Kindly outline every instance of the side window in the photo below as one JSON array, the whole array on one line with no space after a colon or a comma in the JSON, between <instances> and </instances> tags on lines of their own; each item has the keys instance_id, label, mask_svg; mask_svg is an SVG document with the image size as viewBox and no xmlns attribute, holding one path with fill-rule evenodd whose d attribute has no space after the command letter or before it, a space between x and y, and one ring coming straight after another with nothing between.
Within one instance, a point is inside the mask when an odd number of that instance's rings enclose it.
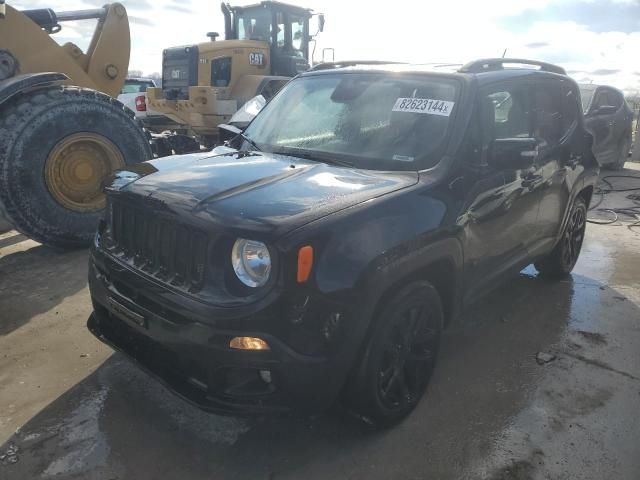
<instances>
[{"instance_id":1,"label":"side window","mask_svg":"<svg viewBox=\"0 0 640 480\"><path fill-rule=\"evenodd\" d=\"M255 10L253 9L242 14L238 19L237 27L238 31L238 39L243 40L253 40L269 42L271 41L271 15L265 10Z\"/></svg>"},{"instance_id":2,"label":"side window","mask_svg":"<svg viewBox=\"0 0 640 480\"><path fill-rule=\"evenodd\" d=\"M488 143L493 139L516 138L526 138L532 136L531 119L530 95L526 87L522 85L504 85L500 87L495 86L483 94L481 98L481 110L483 118L482 125L484 143Z\"/></svg>"},{"instance_id":3,"label":"side window","mask_svg":"<svg viewBox=\"0 0 640 480\"><path fill-rule=\"evenodd\" d=\"M285 46L285 24L284 15L281 11L276 14L276 47L283 49Z\"/></svg>"},{"instance_id":4,"label":"side window","mask_svg":"<svg viewBox=\"0 0 640 480\"><path fill-rule=\"evenodd\" d=\"M231 78L231 57L225 57L212 60L211 65L211 85L215 87L226 87L229 85Z\"/></svg>"},{"instance_id":5,"label":"side window","mask_svg":"<svg viewBox=\"0 0 640 480\"><path fill-rule=\"evenodd\" d=\"M291 23L292 41L292 46L297 53L302 51L304 36L304 23L303 19L294 15L290 14L289 19Z\"/></svg>"},{"instance_id":6,"label":"side window","mask_svg":"<svg viewBox=\"0 0 640 480\"><path fill-rule=\"evenodd\" d=\"M592 108L594 110L601 107L609 104L608 93L606 89L599 89L596 94L595 100L594 100Z\"/></svg>"},{"instance_id":7,"label":"side window","mask_svg":"<svg viewBox=\"0 0 640 480\"><path fill-rule=\"evenodd\" d=\"M563 100L561 86L560 82L549 81L537 85L534 89L534 105L535 137L540 140L540 146L557 144L564 134L562 111Z\"/></svg>"},{"instance_id":8,"label":"side window","mask_svg":"<svg viewBox=\"0 0 640 480\"><path fill-rule=\"evenodd\" d=\"M578 98L578 91L575 86L568 84L564 84L562 88L563 101L562 104L562 122L563 132L562 136L566 135L574 126L578 120L578 116L582 114L582 105Z\"/></svg>"},{"instance_id":9,"label":"side window","mask_svg":"<svg viewBox=\"0 0 640 480\"><path fill-rule=\"evenodd\" d=\"M611 105L616 107L619 108L621 107L624 99L623 98L621 94L614 90L608 90L607 94L608 100L608 105Z\"/></svg>"}]
</instances>

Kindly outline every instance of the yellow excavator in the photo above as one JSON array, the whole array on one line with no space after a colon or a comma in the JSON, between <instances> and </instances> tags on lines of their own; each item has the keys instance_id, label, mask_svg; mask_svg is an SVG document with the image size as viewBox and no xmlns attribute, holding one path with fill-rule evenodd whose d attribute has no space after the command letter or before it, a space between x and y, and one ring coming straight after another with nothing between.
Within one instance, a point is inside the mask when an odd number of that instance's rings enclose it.
<instances>
[{"instance_id":1,"label":"yellow excavator","mask_svg":"<svg viewBox=\"0 0 640 480\"><path fill-rule=\"evenodd\" d=\"M8 224L36 241L61 248L80 247L90 243L105 205L101 181L114 170L152 157L148 134L135 121L134 114L113 98L120 92L127 75L130 51L129 23L125 7L117 2L98 9L58 12L51 9L17 10L0 0L0 224ZM61 31L63 22L97 19L95 31L86 52L71 42L60 46L51 36Z\"/></svg>"},{"instance_id":2,"label":"yellow excavator","mask_svg":"<svg viewBox=\"0 0 640 480\"><path fill-rule=\"evenodd\" d=\"M176 129L183 137L168 137L168 149L178 154L181 146L190 147L184 137L195 136L197 140L190 148L199 148L199 143L207 147L216 143L218 136L218 126L228 121L235 112L247 101L257 95L262 95L268 100L292 77L309 68L309 46L316 34L324 29L324 15L314 14L312 10L276 1L263 1L259 4L233 7L223 2L221 7L225 22L225 40L217 41L218 32L208 32L209 42L165 49L163 53L162 87L147 89L147 99L149 107L164 114L178 125ZM317 18L316 32L310 33L310 20L313 16ZM160 148L159 155L164 154Z\"/></svg>"}]
</instances>

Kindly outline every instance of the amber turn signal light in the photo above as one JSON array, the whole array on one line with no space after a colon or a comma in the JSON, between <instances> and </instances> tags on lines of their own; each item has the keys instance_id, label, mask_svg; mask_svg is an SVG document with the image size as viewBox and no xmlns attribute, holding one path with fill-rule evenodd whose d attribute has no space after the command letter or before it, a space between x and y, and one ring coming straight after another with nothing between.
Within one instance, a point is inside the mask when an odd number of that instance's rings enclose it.
<instances>
[{"instance_id":1,"label":"amber turn signal light","mask_svg":"<svg viewBox=\"0 0 640 480\"><path fill-rule=\"evenodd\" d=\"M303 283L307 281L311 272L312 267L313 263L313 248L310 246L304 246L300 248L298 254L298 258L297 279L298 283Z\"/></svg>"},{"instance_id":2,"label":"amber turn signal light","mask_svg":"<svg viewBox=\"0 0 640 480\"><path fill-rule=\"evenodd\" d=\"M259 338L255 337L234 337L230 342L229 346L231 348L243 350L269 350L270 348L267 342Z\"/></svg>"}]
</instances>

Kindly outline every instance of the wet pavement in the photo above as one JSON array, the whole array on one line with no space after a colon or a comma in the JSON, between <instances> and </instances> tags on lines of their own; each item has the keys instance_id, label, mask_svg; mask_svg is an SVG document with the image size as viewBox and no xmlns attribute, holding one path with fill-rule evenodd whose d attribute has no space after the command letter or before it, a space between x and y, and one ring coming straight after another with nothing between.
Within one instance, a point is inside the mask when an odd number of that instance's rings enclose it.
<instances>
[{"instance_id":1,"label":"wet pavement","mask_svg":"<svg viewBox=\"0 0 640 480\"><path fill-rule=\"evenodd\" d=\"M572 278L557 282L543 280L530 268L466 312L446 333L437 369L425 398L406 422L386 431L374 432L340 409L314 416L294 415L242 418L224 417L203 413L172 395L125 359L94 340L84 327L90 309L86 281L86 252L58 253L13 234L0 236L0 479L62 478L67 479L317 479L604 479L640 479L640 228L628 229L629 221L607 226L589 225L583 252ZM624 194L609 194L600 207L630 205Z\"/></svg>"}]
</instances>

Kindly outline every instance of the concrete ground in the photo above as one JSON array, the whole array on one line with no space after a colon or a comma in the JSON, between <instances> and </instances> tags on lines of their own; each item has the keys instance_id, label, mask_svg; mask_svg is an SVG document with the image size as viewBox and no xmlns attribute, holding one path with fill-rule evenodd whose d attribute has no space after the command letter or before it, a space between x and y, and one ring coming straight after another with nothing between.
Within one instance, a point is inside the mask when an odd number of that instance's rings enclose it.
<instances>
[{"instance_id":1,"label":"concrete ground","mask_svg":"<svg viewBox=\"0 0 640 480\"><path fill-rule=\"evenodd\" d=\"M0 237L0 479L60 478L65 479L343 479L600 479L638 480L640 469L640 228L628 229L629 219L609 226L589 225L582 255L572 277L558 283L543 280L530 268L467 312L460 323L447 331L436 374L427 394L413 414L395 429L373 433L340 410L311 417L295 415L277 417L233 418L206 414L179 400L119 354L114 354L90 335L84 326L91 309L86 283L87 251L59 253L10 232ZM601 206L625 206L633 203L622 194L608 194ZM541 365L535 359L540 351L539 359L553 360ZM623 174L640 174L628 168Z\"/></svg>"}]
</instances>

